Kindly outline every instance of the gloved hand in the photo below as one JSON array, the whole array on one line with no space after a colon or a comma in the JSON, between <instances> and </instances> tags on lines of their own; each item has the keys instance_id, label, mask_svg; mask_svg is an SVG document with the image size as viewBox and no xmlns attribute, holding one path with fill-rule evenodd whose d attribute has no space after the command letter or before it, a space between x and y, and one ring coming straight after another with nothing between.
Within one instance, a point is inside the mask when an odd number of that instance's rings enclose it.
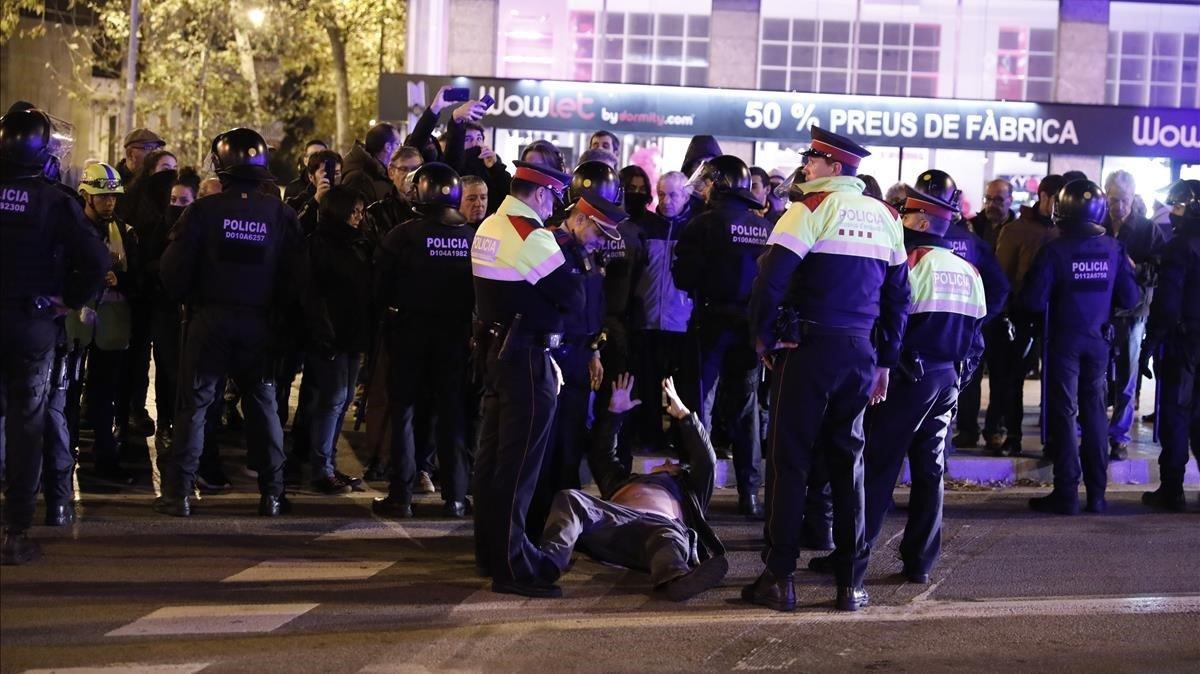
<instances>
[{"instance_id":1,"label":"gloved hand","mask_svg":"<svg viewBox=\"0 0 1200 674\"><path fill-rule=\"evenodd\" d=\"M1160 344L1158 340L1148 338L1143 340L1139 357L1139 372L1141 376L1152 379L1154 378L1154 374L1150 366L1150 360L1159 350Z\"/></svg>"}]
</instances>

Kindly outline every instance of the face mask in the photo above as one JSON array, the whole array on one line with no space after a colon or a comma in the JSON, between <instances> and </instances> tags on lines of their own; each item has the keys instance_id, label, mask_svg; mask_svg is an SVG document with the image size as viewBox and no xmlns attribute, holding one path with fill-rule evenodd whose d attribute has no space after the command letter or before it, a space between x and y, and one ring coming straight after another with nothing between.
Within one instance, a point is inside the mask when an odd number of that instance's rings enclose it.
<instances>
[{"instance_id":1,"label":"face mask","mask_svg":"<svg viewBox=\"0 0 1200 674\"><path fill-rule=\"evenodd\" d=\"M648 194L628 192L625 195L625 204L627 209L632 212L640 212L646 210L650 202L650 198Z\"/></svg>"},{"instance_id":2,"label":"face mask","mask_svg":"<svg viewBox=\"0 0 1200 674\"><path fill-rule=\"evenodd\" d=\"M1172 213L1169 216L1169 220L1173 228L1177 230L1182 230L1186 227L1191 227L1200 224L1195 218L1190 218L1185 215L1179 215Z\"/></svg>"}]
</instances>

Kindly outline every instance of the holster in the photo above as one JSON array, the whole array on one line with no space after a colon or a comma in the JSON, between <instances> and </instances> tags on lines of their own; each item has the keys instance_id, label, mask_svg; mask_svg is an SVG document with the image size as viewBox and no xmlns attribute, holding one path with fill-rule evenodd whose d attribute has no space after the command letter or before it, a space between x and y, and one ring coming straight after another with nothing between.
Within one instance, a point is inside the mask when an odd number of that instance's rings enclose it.
<instances>
[{"instance_id":1,"label":"holster","mask_svg":"<svg viewBox=\"0 0 1200 674\"><path fill-rule=\"evenodd\" d=\"M903 352L896 366L907 379L913 383L919 382L925 376L924 362L920 355L914 352Z\"/></svg>"}]
</instances>

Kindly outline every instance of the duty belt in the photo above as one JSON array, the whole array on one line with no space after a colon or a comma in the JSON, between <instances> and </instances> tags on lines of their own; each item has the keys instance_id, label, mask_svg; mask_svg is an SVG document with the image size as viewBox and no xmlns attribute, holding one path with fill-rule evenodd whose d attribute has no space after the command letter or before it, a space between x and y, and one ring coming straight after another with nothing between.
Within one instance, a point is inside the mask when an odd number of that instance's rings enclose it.
<instances>
[{"instance_id":1,"label":"duty belt","mask_svg":"<svg viewBox=\"0 0 1200 674\"><path fill-rule=\"evenodd\" d=\"M521 331L510 334L507 326L494 322L483 323L484 332L511 347L558 349L564 342L563 334L556 332L533 333Z\"/></svg>"}]
</instances>

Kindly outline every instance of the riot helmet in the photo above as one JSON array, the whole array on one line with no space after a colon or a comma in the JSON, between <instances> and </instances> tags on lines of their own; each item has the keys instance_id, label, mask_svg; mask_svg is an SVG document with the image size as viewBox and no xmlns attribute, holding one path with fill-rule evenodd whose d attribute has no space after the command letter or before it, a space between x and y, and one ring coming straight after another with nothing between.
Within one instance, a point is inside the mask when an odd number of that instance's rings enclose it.
<instances>
[{"instance_id":1,"label":"riot helmet","mask_svg":"<svg viewBox=\"0 0 1200 674\"><path fill-rule=\"evenodd\" d=\"M26 176L40 175L51 156L51 144L52 124L48 115L38 109L25 109L12 111L0 118L0 164L6 172Z\"/></svg>"},{"instance_id":2,"label":"riot helmet","mask_svg":"<svg viewBox=\"0 0 1200 674\"><path fill-rule=\"evenodd\" d=\"M410 174L414 187L414 212L433 219L443 224L456 225L466 223L465 219L458 210L461 203L462 193L461 179L457 172L446 163L432 162L423 165Z\"/></svg>"},{"instance_id":3,"label":"riot helmet","mask_svg":"<svg viewBox=\"0 0 1200 674\"><path fill-rule=\"evenodd\" d=\"M1177 215L1173 211L1170 215L1170 221L1175 227L1200 224L1200 180L1192 179L1180 179L1170 186L1165 203L1173 210L1180 205L1184 205L1184 213Z\"/></svg>"},{"instance_id":4,"label":"riot helmet","mask_svg":"<svg viewBox=\"0 0 1200 674\"><path fill-rule=\"evenodd\" d=\"M608 201L620 204L623 200L623 190L618 172L606 163L599 161L587 161L578 165L573 172L568 192L568 201L573 203L586 193L596 193Z\"/></svg>"},{"instance_id":5,"label":"riot helmet","mask_svg":"<svg viewBox=\"0 0 1200 674\"><path fill-rule=\"evenodd\" d=\"M942 170L930 169L921 173L912 188L926 195L932 196L956 208L960 205L961 192L952 176Z\"/></svg>"},{"instance_id":6,"label":"riot helmet","mask_svg":"<svg viewBox=\"0 0 1200 674\"><path fill-rule=\"evenodd\" d=\"M1053 219L1058 226L1084 223L1102 227L1108 211L1106 197L1101 187L1088 180L1074 180L1061 187L1054 204L1054 214Z\"/></svg>"},{"instance_id":7,"label":"riot helmet","mask_svg":"<svg viewBox=\"0 0 1200 674\"><path fill-rule=\"evenodd\" d=\"M259 182L273 182L275 178L268 168L268 147L261 135L252 129L244 128L235 128L216 136L212 142L211 150L214 169L219 176Z\"/></svg>"}]
</instances>

